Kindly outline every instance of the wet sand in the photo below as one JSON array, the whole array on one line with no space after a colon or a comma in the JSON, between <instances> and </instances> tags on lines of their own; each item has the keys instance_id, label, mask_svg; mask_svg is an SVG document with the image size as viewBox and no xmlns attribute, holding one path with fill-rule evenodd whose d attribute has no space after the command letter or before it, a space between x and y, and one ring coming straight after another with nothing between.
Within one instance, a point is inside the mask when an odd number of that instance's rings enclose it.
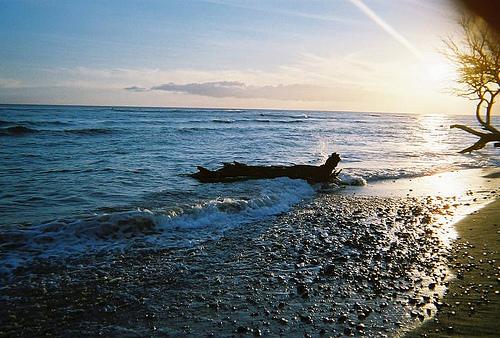
<instances>
[{"instance_id":1,"label":"wet sand","mask_svg":"<svg viewBox=\"0 0 500 338\"><path fill-rule=\"evenodd\" d=\"M408 337L418 337L422 336L433 337L497 337L500 333L500 269L500 200L497 200L484 208L460 221L456 226L460 238L455 242L451 262L456 278L452 280L443 302L444 306L438 313L435 319L428 322L415 331L408 335Z\"/></svg>"},{"instance_id":2,"label":"wet sand","mask_svg":"<svg viewBox=\"0 0 500 338\"><path fill-rule=\"evenodd\" d=\"M320 194L316 198L273 220L231 230L221 239L190 249L164 250L134 250L134 254L118 254L114 257L90 257L60 266L41 264L25 272L19 270L16 279L0 289L0 319L1 335L29 337L43 335L72 336L204 336L265 335L294 337L360 335L376 337L392 337L410 329L434 314L448 276L445 261L447 249L439 232L444 229L431 220L452 213L451 198L392 198L360 197Z\"/></svg>"},{"instance_id":3,"label":"wet sand","mask_svg":"<svg viewBox=\"0 0 500 338\"><path fill-rule=\"evenodd\" d=\"M475 203L499 197L493 181L472 191L471 186L462 185L463 196L454 195L457 189L443 196L412 196L423 181L409 180L402 186L398 182L396 196L372 197L350 192L340 193L325 192L272 220L232 229L221 238L192 248L156 251L146 247L106 256L95 255L54 264L42 261L26 270L19 269L13 279L0 281L0 336L27 337L53 335L65 337L102 335L119 337L218 336L226 337L250 335L299 337L334 336L394 337L403 335L424 323L412 336L433 333L454 336L476 332L498 332L496 321L487 317L498 314L495 292L498 288L498 230L495 225L481 221L483 217L498 220L499 202L472 216L477 226L472 227L470 219L457 225L461 235L453 250L450 244L455 233L449 222ZM459 278L455 280L448 266L452 267ZM443 297L448 285L451 290ZM392 192L386 186L381 190Z\"/></svg>"}]
</instances>

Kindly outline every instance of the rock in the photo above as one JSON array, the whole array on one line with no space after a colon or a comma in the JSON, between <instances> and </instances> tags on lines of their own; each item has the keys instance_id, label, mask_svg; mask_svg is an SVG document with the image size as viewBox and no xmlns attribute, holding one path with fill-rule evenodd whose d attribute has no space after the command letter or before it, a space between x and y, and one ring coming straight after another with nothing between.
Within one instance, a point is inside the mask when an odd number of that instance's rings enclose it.
<instances>
[{"instance_id":1,"label":"rock","mask_svg":"<svg viewBox=\"0 0 500 338\"><path fill-rule=\"evenodd\" d=\"M245 333L247 332L247 328L242 326L239 326L236 331L238 332L236 333Z\"/></svg>"},{"instance_id":2,"label":"rock","mask_svg":"<svg viewBox=\"0 0 500 338\"><path fill-rule=\"evenodd\" d=\"M337 319L338 322L344 322L346 321L348 317L347 314L340 314L338 318Z\"/></svg>"},{"instance_id":3,"label":"rock","mask_svg":"<svg viewBox=\"0 0 500 338\"><path fill-rule=\"evenodd\" d=\"M321 269L321 273L326 276L331 276L335 275L336 268L335 267L333 264L327 264Z\"/></svg>"},{"instance_id":4,"label":"rock","mask_svg":"<svg viewBox=\"0 0 500 338\"><path fill-rule=\"evenodd\" d=\"M252 332L254 336L262 336L262 331L260 329L256 328L254 328Z\"/></svg>"},{"instance_id":5,"label":"rock","mask_svg":"<svg viewBox=\"0 0 500 338\"><path fill-rule=\"evenodd\" d=\"M282 317L278 319L278 322L283 325L287 325L289 322L288 320Z\"/></svg>"},{"instance_id":6,"label":"rock","mask_svg":"<svg viewBox=\"0 0 500 338\"><path fill-rule=\"evenodd\" d=\"M313 320L311 316L307 315L300 315L300 320L305 323L308 324L312 324L313 322Z\"/></svg>"},{"instance_id":7,"label":"rock","mask_svg":"<svg viewBox=\"0 0 500 338\"><path fill-rule=\"evenodd\" d=\"M309 296L309 291L306 285L301 283L300 282L297 286L297 293L304 298L308 298Z\"/></svg>"},{"instance_id":8,"label":"rock","mask_svg":"<svg viewBox=\"0 0 500 338\"><path fill-rule=\"evenodd\" d=\"M330 324L335 322L336 321L332 318L328 317L325 317L322 319L324 323Z\"/></svg>"}]
</instances>

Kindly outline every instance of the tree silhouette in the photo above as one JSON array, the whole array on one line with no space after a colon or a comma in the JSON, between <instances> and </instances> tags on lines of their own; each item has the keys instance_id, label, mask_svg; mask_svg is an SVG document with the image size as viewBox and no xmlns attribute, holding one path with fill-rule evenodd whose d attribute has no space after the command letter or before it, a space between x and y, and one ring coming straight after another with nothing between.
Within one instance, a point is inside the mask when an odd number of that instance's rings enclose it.
<instances>
[{"instance_id":1,"label":"tree silhouette","mask_svg":"<svg viewBox=\"0 0 500 338\"><path fill-rule=\"evenodd\" d=\"M449 127L463 130L479 137L478 141L471 146L464 149L459 153L465 153L484 148L487 143L491 142L500 141L500 131L492 124L492 112L495 100L500 91L500 39L496 32L480 19L469 15L463 15L460 21L464 36L463 42L458 44L450 38L445 40L446 50L445 55L457 66L459 87L453 91L456 95L477 101L475 113L476 119L483 131L478 131L464 125L455 124ZM499 142L494 145L499 146Z\"/></svg>"}]
</instances>

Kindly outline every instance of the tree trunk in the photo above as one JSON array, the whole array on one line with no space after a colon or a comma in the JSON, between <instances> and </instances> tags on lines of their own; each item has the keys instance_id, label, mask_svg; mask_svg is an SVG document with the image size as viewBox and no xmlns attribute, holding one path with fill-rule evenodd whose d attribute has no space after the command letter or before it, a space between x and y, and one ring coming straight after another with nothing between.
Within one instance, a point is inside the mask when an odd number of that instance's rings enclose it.
<instances>
[{"instance_id":1,"label":"tree trunk","mask_svg":"<svg viewBox=\"0 0 500 338\"><path fill-rule=\"evenodd\" d=\"M492 142L500 142L500 132L492 132L486 133L477 131L473 129L463 125L451 125L450 128L457 128L463 130L479 137L480 139L475 143L473 145L462 150L460 153L469 153L475 150L481 149L485 147L487 143ZM497 148L499 143L495 143L494 146Z\"/></svg>"},{"instance_id":2,"label":"tree trunk","mask_svg":"<svg viewBox=\"0 0 500 338\"><path fill-rule=\"evenodd\" d=\"M492 142L500 142L500 131L492 125L491 114L492 108L495 102L495 99L498 93L499 92L490 93L490 100L485 99L484 94L482 96L476 107L476 118L480 125L482 129L487 132L483 132L477 131L471 128L464 125L451 125L450 128L455 128L463 130L479 137L479 140L471 146L464 149L459 152L462 153L469 153L475 150L481 149L485 147L487 143ZM486 103L485 111L486 120L485 122L481 116L481 109L485 101ZM500 144L499 143L495 143L494 146L499 148Z\"/></svg>"},{"instance_id":3,"label":"tree trunk","mask_svg":"<svg viewBox=\"0 0 500 338\"><path fill-rule=\"evenodd\" d=\"M222 182L230 182L242 180L257 179L265 179L281 177L288 177L294 179L303 179L312 184L331 181L338 175L340 171L335 171L336 166L340 161L340 156L334 152L324 164L319 166L305 165L281 166L252 166L237 162L228 163L224 163L222 168L214 171L198 166L198 172L190 175L192 177L203 183Z\"/></svg>"}]
</instances>

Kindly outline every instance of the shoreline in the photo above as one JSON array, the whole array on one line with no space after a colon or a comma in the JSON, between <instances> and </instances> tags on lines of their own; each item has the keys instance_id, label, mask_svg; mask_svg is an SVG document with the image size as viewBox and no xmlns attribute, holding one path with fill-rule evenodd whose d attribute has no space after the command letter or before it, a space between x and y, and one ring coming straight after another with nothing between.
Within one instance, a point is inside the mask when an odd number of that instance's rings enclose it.
<instances>
[{"instance_id":1,"label":"shoreline","mask_svg":"<svg viewBox=\"0 0 500 338\"><path fill-rule=\"evenodd\" d=\"M492 270L490 279L495 283L487 295L494 309L478 304L473 312L480 314L483 310L494 317L488 321L494 324L499 303L493 303L498 274L494 265L486 262L498 259L498 233L489 237L497 244L488 246L485 263L478 264L483 254L482 244L471 248L470 233L485 237L484 226L470 227L470 217L483 218L485 210L493 210L489 218L498 219L499 199L495 181L473 170L446 181L440 176L381 183L378 187L353 188L350 195L319 192L313 200L304 202L271 220L229 230L219 240L210 240L196 247L175 250L140 247L127 253L118 253L105 257L96 254L59 265L42 262L32 269L22 270L13 283L0 289L0 336L70 335L145 336L198 336L203 332L221 336L263 335L282 336L339 336L361 335L382 337L399 336L417 337L422 335L455 336L463 329L440 318L455 310L455 318L469 317L467 301L449 300L450 295L458 295L466 289L470 296L479 289L478 300L486 288L471 288L468 283L468 274L485 272L484 264ZM454 180L460 188L447 195L439 190ZM481 207L495 197L495 202L456 223L451 222ZM459 230L461 238L453 241L456 251L450 250L449 239L455 239L453 229ZM450 280L457 268L463 269L464 279ZM385 188L386 196L367 195ZM425 190L437 179L444 184ZM484 185L470 178L479 177ZM467 334L478 331L471 326ZM489 328L481 334L496 332ZM482 325L480 320L471 325ZM469 256L475 257L471 265ZM448 294L442 295L450 285Z\"/></svg>"},{"instance_id":2,"label":"shoreline","mask_svg":"<svg viewBox=\"0 0 500 338\"><path fill-rule=\"evenodd\" d=\"M447 246L439 236L438 229L430 220L447 213L451 199L366 197L319 194L316 198L273 220L231 230L221 239L207 242L194 248L178 250L154 250L147 248L126 254L117 254L110 257L94 256L56 267L43 263L18 276L12 284L0 291L0 336L78 335L133 336L200 336L203 332L223 337L250 335L302 337L360 335L382 337L395 336L414 327L421 318L430 318L432 302L443 289L441 285L432 290L426 289L432 275L445 276L444 258ZM410 301L413 294L430 299L422 307Z\"/></svg>"},{"instance_id":3,"label":"shoreline","mask_svg":"<svg viewBox=\"0 0 500 338\"><path fill-rule=\"evenodd\" d=\"M500 323L497 318L500 313L499 276L498 264L500 257L499 251L500 245L500 199L497 198L494 202L469 215L454 225L459 235L458 239L454 242L450 260L450 266L456 277L451 281L447 292L442 301L443 306L433 319L425 322L413 331L407 333L405 337L446 337L467 336L496 337L500 331Z\"/></svg>"}]
</instances>

